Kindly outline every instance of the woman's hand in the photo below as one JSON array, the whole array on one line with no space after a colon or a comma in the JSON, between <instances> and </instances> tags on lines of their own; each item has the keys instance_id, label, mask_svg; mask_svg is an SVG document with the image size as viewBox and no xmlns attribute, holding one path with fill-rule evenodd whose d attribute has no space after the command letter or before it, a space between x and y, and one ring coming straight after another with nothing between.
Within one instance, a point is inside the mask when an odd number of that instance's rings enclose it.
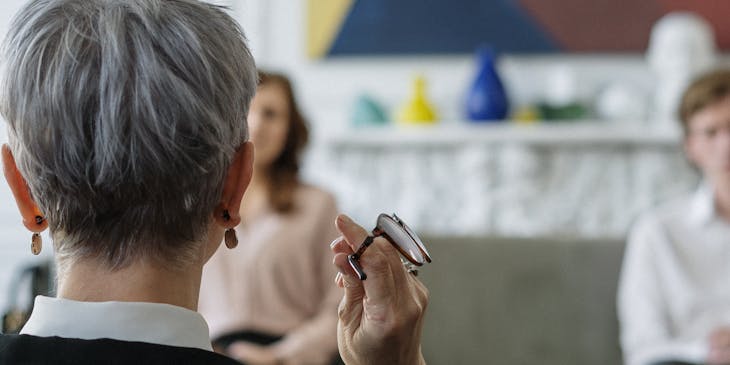
<instances>
[{"instance_id":1,"label":"woman's hand","mask_svg":"<svg viewBox=\"0 0 730 365\"><path fill-rule=\"evenodd\" d=\"M270 347L263 346L245 341L237 341L228 346L225 354L230 357L243 362L248 365L276 365L283 364L283 362L279 361Z\"/></svg>"},{"instance_id":2,"label":"woman's hand","mask_svg":"<svg viewBox=\"0 0 730 365\"><path fill-rule=\"evenodd\" d=\"M428 292L424 285L414 276L407 273L402 264L397 250L381 236L377 238L359 260L367 275L367 280L361 282L347 262L347 256L355 251L368 235L367 231L344 215L339 215L335 224L342 234L341 238L332 243L332 249L335 253L334 263L340 271L336 279L338 285L344 288L345 294L339 306L338 345L341 356L347 365L384 364L398 364L407 365L426 364L421 353L420 342L423 319L428 301Z\"/></svg>"},{"instance_id":3,"label":"woman's hand","mask_svg":"<svg viewBox=\"0 0 730 365\"><path fill-rule=\"evenodd\" d=\"M709 352L707 360L708 364L717 365L730 364L730 327L724 326L715 329L711 334L709 338Z\"/></svg>"}]
</instances>

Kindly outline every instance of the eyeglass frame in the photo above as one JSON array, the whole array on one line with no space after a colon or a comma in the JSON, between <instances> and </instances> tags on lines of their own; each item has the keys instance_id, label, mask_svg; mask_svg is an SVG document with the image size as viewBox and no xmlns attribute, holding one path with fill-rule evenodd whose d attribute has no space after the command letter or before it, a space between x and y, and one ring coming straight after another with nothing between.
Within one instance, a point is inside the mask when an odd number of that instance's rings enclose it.
<instances>
[{"instance_id":1,"label":"eyeglass frame","mask_svg":"<svg viewBox=\"0 0 730 365\"><path fill-rule=\"evenodd\" d=\"M426 263L431 263L432 260L423 243L418 236L414 237L415 233L394 213L390 215L381 212L376 221L376 226L361 244L355 252L347 257L348 262L358 276L361 281L367 280L367 275L363 270L359 263L359 259L367 248L373 243L376 237L384 237L401 254L401 258L404 258L414 265L419 267ZM388 219L392 221L403 230L406 234L414 243L421 253L425 260L425 262L420 262L414 258L390 236L382 229L380 223L381 219Z\"/></svg>"}]
</instances>

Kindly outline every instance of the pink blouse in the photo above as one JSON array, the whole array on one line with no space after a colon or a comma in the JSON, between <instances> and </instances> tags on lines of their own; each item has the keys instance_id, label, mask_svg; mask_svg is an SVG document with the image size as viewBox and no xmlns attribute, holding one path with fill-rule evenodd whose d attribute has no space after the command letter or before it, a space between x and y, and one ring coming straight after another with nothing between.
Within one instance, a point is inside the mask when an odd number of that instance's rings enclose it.
<instances>
[{"instance_id":1,"label":"pink blouse","mask_svg":"<svg viewBox=\"0 0 730 365\"><path fill-rule=\"evenodd\" d=\"M240 246L232 250L221 247L204 268L198 309L209 323L211 338L243 330L251 330L285 337L273 347L281 358L294 358L305 364L327 364L337 349L336 331L337 319L337 307L343 293L334 283L336 269L332 264L333 257L328 244L339 235L334 226L337 211L334 198L328 193L310 186L302 185L295 192L295 210L286 214L270 212L249 222L244 222L236 228Z\"/></svg>"}]
</instances>

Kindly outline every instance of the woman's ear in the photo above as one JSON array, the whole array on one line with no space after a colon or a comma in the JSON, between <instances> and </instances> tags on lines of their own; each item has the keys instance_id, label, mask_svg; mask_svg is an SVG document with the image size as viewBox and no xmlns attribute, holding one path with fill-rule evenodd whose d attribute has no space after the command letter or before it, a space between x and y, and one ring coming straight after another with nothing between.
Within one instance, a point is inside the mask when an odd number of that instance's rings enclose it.
<instances>
[{"instance_id":1,"label":"woman's ear","mask_svg":"<svg viewBox=\"0 0 730 365\"><path fill-rule=\"evenodd\" d=\"M47 228L47 221L41 212L31 195L25 178L20 173L8 144L2 144L2 151L3 172L20 212L24 226L31 232L41 232Z\"/></svg>"},{"instance_id":2,"label":"woman's ear","mask_svg":"<svg viewBox=\"0 0 730 365\"><path fill-rule=\"evenodd\" d=\"M221 201L214 211L216 222L224 228L232 228L238 225L241 220L239 212L244 193L252 179L253 169L254 148L252 142L245 142L237 149L224 181Z\"/></svg>"}]
</instances>

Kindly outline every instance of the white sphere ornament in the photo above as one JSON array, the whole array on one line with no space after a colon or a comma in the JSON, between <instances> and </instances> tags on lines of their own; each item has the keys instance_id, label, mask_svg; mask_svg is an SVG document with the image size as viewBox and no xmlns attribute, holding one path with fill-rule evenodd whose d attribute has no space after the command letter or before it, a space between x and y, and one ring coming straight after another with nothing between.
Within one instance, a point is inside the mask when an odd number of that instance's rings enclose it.
<instances>
[{"instance_id":1,"label":"white sphere ornament","mask_svg":"<svg viewBox=\"0 0 730 365\"><path fill-rule=\"evenodd\" d=\"M631 122L642 121L647 118L648 105L649 103L646 91L634 84L626 81L615 81L606 86L599 94L595 107L595 112L601 119L619 122Z\"/></svg>"}]
</instances>

